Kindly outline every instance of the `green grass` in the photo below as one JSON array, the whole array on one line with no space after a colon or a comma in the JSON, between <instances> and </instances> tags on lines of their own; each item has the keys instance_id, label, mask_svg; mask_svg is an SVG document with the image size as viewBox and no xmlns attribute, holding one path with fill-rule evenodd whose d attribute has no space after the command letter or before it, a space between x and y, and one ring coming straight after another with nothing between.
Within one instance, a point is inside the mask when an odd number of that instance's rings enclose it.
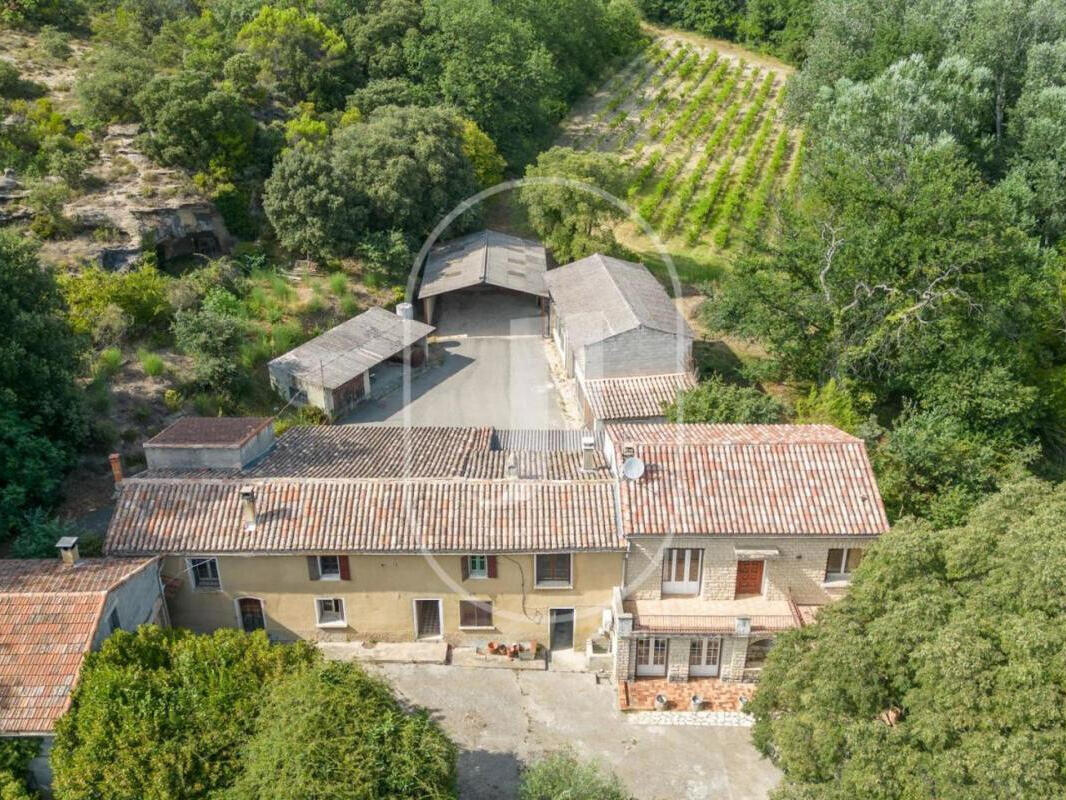
<instances>
[{"instance_id":1,"label":"green grass","mask_svg":"<svg viewBox=\"0 0 1066 800\"><path fill-rule=\"evenodd\" d=\"M339 297L348 293L348 279L346 275L342 273L335 273L329 277L328 282L329 288L332 294Z\"/></svg>"},{"instance_id":2,"label":"green grass","mask_svg":"<svg viewBox=\"0 0 1066 800\"><path fill-rule=\"evenodd\" d=\"M148 376L155 377L162 375L165 370L165 364L162 358L158 355L144 349L138 350L138 357L144 371Z\"/></svg>"}]
</instances>

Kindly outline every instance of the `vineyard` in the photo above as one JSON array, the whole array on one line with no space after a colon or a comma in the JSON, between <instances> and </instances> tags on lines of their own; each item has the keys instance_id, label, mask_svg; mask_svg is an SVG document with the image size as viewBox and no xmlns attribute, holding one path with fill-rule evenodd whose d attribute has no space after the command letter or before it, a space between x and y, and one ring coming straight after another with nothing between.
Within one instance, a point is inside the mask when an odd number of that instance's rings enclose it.
<instances>
[{"instance_id":1,"label":"vineyard","mask_svg":"<svg viewBox=\"0 0 1066 800\"><path fill-rule=\"evenodd\" d=\"M591 109L572 118L565 127L562 145L617 153L632 168L627 200L664 240L671 251L697 261L723 262L738 248L757 243L767 223L769 205L778 193L790 191L802 143L799 132L786 127L781 120L787 75L784 68L776 69L691 43L660 38L596 92ZM640 238L634 226L628 225L633 236Z\"/></svg>"}]
</instances>

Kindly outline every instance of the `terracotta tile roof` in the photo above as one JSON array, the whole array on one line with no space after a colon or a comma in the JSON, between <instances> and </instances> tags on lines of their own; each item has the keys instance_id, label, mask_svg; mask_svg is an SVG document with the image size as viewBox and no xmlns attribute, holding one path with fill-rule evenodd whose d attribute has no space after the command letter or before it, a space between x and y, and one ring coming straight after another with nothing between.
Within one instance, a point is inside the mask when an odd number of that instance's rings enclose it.
<instances>
[{"instance_id":1,"label":"terracotta tile roof","mask_svg":"<svg viewBox=\"0 0 1066 800\"><path fill-rule=\"evenodd\" d=\"M611 475L607 463L599 451L593 451L595 467L592 471L583 470L583 461L581 452L553 452L521 451L515 452L494 451L474 454L469 457L463 471L464 477L482 479L497 479L507 477L507 462L512 459L517 469L517 477L525 479L582 481L611 479Z\"/></svg>"},{"instance_id":2,"label":"terracotta tile roof","mask_svg":"<svg viewBox=\"0 0 1066 800\"><path fill-rule=\"evenodd\" d=\"M223 447L237 447L243 444L273 421L271 417L182 417L147 442L149 446L163 447L172 446L186 447L192 445Z\"/></svg>"},{"instance_id":3,"label":"terracotta tile roof","mask_svg":"<svg viewBox=\"0 0 1066 800\"><path fill-rule=\"evenodd\" d=\"M513 552L624 549L614 516L614 484L609 481L566 482L514 480L284 480L254 481L257 523L253 531L242 530L239 489L248 482L225 480L131 480L124 481L106 543L106 551L115 554L172 553L258 553L348 551L373 552Z\"/></svg>"},{"instance_id":4,"label":"terracotta tile roof","mask_svg":"<svg viewBox=\"0 0 1066 800\"><path fill-rule=\"evenodd\" d=\"M73 567L51 560L0 560L0 734L38 734L50 732L55 720L65 712L85 654L91 647L109 591L152 562L153 558L131 559L84 559Z\"/></svg>"},{"instance_id":5,"label":"terracotta tile roof","mask_svg":"<svg viewBox=\"0 0 1066 800\"><path fill-rule=\"evenodd\" d=\"M620 492L623 530L628 534L819 535L876 535L888 530L888 522L863 441L829 426L765 425L606 425L606 433L618 458L627 444L646 465L641 479L621 481Z\"/></svg>"},{"instance_id":6,"label":"terracotta tile roof","mask_svg":"<svg viewBox=\"0 0 1066 800\"><path fill-rule=\"evenodd\" d=\"M624 377L586 380L583 385L587 401L594 417L601 420L628 419L662 416L664 406L676 400L679 391L694 387L696 382L690 373L682 372L665 375Z\"/></svg>"}]
</instances>

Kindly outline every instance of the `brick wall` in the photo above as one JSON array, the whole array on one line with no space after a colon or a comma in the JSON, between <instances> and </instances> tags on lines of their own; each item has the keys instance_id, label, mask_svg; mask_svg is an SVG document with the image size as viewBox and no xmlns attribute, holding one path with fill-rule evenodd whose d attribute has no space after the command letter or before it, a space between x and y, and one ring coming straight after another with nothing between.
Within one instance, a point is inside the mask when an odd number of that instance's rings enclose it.
<instances>
[{"instance_id":1,"label":"brick wall","mask_svg":"<svg viewBox=\"0 0 1066 800\"><path fill-rule=\"evenodd\" d=\"M768 600L785 600L790 589L796 602L803 604L823 604L842 596L844 589L822 587L829 548L839 547L868 547L872 540L868 537L781 537L773 538L723 537L676 537L670 542L671 547L703 549L703 566L701 580L701 596L708 600L732 600L735 594L737 560L734 548L757 549L777 548L782 555L765 561L764 574L765 595ZM630 549L626 565L626 594L637 599L659 599L661 595L661 561L662 537L630 537Z\"/></svg>"}]
</instances>

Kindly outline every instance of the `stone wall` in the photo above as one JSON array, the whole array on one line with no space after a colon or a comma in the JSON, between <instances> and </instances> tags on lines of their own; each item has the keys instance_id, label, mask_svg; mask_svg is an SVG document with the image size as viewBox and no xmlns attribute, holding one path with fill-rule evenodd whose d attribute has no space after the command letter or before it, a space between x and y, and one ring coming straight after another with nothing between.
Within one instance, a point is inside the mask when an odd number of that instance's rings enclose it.
<instances>
[{"instance_id":1,"label":"stone wall","mask_svg":"<svg viewBox=\"0 0 1066 800\"><path fill-rule=\"evenodd\" d=\"M847 587L823 587L827 557L830 548L851 547L868 548L874 537L762 537L758 538L705 536L701 537L676 537L669 543L671 547L703 549L701 597L707 600L732 600L735 595L737 558L734 549L778 549L781 555L765 560L764 575L765 598L769 600L786 600L790 591L797 604L824 604L840 597ZM630 536L630 549L626 563L626 594L632 598L655 600L661 598L662 552L664 537L636 537Z\"/></svg>"}]
</instances>

